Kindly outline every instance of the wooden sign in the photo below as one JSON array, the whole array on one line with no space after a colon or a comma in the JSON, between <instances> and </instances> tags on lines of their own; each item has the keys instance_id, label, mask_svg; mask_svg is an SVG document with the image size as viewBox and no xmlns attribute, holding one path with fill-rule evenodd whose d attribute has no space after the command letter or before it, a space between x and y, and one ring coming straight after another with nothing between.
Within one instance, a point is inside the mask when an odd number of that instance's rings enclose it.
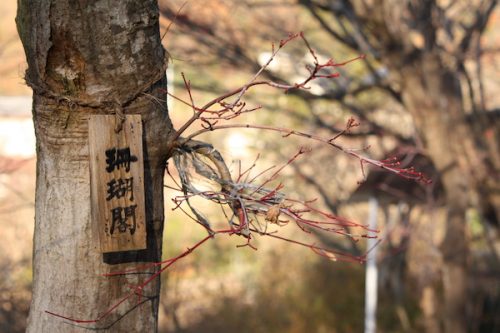
<instances>
[{"instance_id":1,"label":"wooden sign","mask_svg":"<svg viewBox=\"0 0 500 333\"><path fill-rule=\"evenodd\" d=\"M143 154L142 139L142 124L140 115L127 115L123 123L121 131L115 133L115 125L116 117L112 115L91 115L89 121L89 145L91 200L92 218L98 229L101 248L102 253L146 249L146 237Z\"/></svg>"}]
</instances>

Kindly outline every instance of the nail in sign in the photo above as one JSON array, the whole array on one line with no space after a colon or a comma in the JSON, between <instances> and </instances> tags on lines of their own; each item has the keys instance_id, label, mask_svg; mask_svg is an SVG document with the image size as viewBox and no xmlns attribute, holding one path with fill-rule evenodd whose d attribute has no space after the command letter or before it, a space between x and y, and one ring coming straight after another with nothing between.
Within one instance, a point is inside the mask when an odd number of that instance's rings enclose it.
<instances>
[{"instance_id":1,"label":"nail in sign","mask_svg":"<svg viewBox=\"0 0 500 333\"><path fill-rule=\"evenodd\" d=\"M99 115L92 115L89 120L89 150L91 181L91 198L92 218L98 230L101 249L103 253L146 249L145 207L144 198L144 177L141 115L127 115L120 132L115 133L115 116Z\"/></svg>"}]
</instances>

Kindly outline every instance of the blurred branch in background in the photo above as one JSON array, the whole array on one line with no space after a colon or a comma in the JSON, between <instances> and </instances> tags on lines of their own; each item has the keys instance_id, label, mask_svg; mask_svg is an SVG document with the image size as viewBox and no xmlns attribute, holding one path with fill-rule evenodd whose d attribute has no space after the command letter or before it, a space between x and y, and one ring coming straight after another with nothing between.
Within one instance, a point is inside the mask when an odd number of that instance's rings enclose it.
<instances>
[{"instance_id":1,"label":"blurred branch in background","mask_svg":"<svg viewBox=\"0 0 500 333\"><path fill-rule=\"evenodd\" d=\"M3 191L7 191L9 193L0 193L3 198L9 197L9 200L4 200L0 201L0 214L12 213L20 209L29 208L34 208L34 201L30 198L21 190L10 184L11 182L4 180L5 176L8 175L12 176L12 174L19 170L24 165L30 162L34 162L32 158L25 159L11 158L0 156L0 183ZM19 199L12 198L12 194ZM1 175L5 175L3 178Z\"/></svg>"},{"instance_id":2,"label":"blurred branch in background","mask_svg":"<svg viewBox=\"0 0 500 333\"><path fill-rule=\"evenodd\" d=\"M20 333L25 331L27 318L31 296L31 265L29 248L26 244L31 242L30 227L26 227L26 223L31 224L31 219L25 217L32 215L34 203L28 192L32 186L25 186L31 178L25 176L26 171L31 169L33 165L33 158L26 158L0 156L0 227L2 231L2 240L0 262L0 331L5 332Z\"/></svg>"}]
</instances>

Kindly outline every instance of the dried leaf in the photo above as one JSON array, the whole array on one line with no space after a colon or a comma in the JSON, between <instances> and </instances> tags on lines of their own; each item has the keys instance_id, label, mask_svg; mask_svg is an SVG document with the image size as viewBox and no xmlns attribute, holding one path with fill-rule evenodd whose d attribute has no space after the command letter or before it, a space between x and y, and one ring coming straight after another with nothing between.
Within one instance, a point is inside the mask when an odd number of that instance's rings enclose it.
<instances>
[{"instance_id":1,"label":"dried leaf","mask_svg":"<svg viewBox=\"0 0 500 333\"><path fill-rule=\"evenodd\" d=\"M271 206L267 211L265 220L271 222L269 223L278 224L281 206L280 204L276 204L276 205Z\"/></svg>"}]
</instances>

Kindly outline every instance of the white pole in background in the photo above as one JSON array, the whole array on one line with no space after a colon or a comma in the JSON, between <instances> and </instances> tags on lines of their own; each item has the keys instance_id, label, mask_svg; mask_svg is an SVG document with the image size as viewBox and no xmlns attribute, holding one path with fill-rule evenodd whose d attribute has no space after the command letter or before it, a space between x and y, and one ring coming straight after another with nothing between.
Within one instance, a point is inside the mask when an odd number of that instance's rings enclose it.
<instances>
[{"instance_id":1,"label":"white pole in background","mask_svg":"<svg viewBox=\"0 0 500 333\"><path fill-rule=\"evenodd\" d=\"M376 245L378 240L375 238L367 238L367 249L371 250L367 256L365 283L365 328L364 333L376 333L376 318L377 296L377 264L376 260L377 254L377 247ZM372 195L369 202L369 219L368 223L370 229L375 230L377 229L378 200Z\"/></svg>"},{"instance_id":2,"label":"white pole in background","mask_svg":"<svg viewBox=\"0 0 500 333\"><path fill-rule=\"evenodd\" d=\"M166 72L167 78L167 90L170 94L174 95L174 66L172 61L168 65ZM169 95L167 95L167 107L170 113L171 111L172 113L172 108L173 98Z\"/></svg>"}]
</instances>

